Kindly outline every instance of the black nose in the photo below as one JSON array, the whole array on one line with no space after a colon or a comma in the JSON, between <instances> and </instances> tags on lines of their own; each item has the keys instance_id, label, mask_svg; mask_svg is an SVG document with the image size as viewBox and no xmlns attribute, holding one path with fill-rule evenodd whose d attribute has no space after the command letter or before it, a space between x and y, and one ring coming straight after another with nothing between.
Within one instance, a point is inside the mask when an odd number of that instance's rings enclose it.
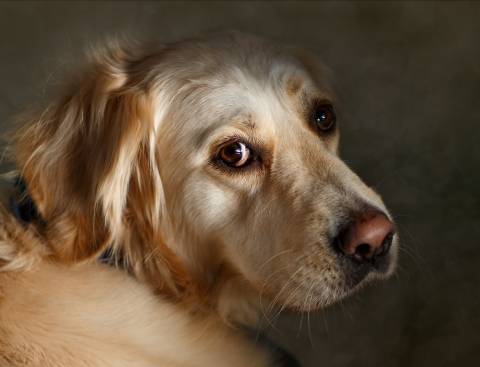
<instances>
[{"instance_id":1,"label":"black nose","mask_svg":"<svg viewBox=\"0 0 480 367\"><path fill-rule=\"evenodd\" d=\"M390 249L395 231L393 223L389 220L385 214L375 209L368 209L356 215L351 223L344 229L339 234L333 243L341 253L359 263L373 262L377 259L387 254Z\"/></svg>"}]
</instances>

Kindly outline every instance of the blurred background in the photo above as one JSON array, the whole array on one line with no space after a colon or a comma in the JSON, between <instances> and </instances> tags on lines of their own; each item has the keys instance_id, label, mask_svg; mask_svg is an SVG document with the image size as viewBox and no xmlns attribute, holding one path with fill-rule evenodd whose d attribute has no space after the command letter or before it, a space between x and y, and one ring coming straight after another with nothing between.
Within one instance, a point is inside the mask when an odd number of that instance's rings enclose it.
<instances>
[{"instance_id":1,"label":"blurred background","mask_svg":"<svg viewBox=\"0 0 480 367\"><path fill-rule=\"evenodd\" d=\"M126 2L87 2L0 2L0 119L2 132L11 126L13 116L31 105L45 100L49 90L61 81L62 72L74 67L88 44L111 35L139 35L167 42L214 29L232 28L265 36L283 44L300 46L312 51L335 71L335 83L341 102L342 145L341 154L348 164L381 193L397 220L403 245L398 273L387 282L370 287L342 303L315 314L282 316L269 334L297 356L304 366L383 366L473 366L480 362L480 10L480 2L272 2Z\"/></svg>"}]
</instances>

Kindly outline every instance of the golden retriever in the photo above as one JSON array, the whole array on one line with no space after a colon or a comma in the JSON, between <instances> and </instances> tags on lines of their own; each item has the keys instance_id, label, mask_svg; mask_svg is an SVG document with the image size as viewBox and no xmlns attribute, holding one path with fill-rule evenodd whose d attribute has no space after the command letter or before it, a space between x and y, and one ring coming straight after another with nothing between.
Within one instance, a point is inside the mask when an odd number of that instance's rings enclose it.
<instances>
[{"instance_id":1,"label":"golden retriever","mask_svg":"<svg viewBox=\"0 0 480 367\"><path fill-rule=\"evenodd\" d=\"M89 65L63 94L45 109L29 118L17 133L12 147L16 164L39 216L24 224L11 214L6 201L1 211L0 248L0 366L96 366L280 366L271 352L250 340L238 325L254 327L260 316L276 307L306 311L317 310L347 295L372 279L386 277L393 271L398 246L394 226L381 198L355 175L336 155L339 137L334 97L326 81L329 72L305 53L280 47L255 37L234 32L146 48L113 44L96 51ZM116 267L99 263L103 252ZM2 195L10 199L15 192Z\"/></svg>"}]
</instances>

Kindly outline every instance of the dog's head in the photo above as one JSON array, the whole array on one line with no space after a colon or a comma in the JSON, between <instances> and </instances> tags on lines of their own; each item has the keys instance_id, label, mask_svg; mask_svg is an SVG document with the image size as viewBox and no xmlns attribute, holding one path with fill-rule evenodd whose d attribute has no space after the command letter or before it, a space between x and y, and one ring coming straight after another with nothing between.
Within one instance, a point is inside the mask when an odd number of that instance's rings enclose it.
<instances>
[{"instance_id":1,"label":"dog's head","mask_svg":"<svg viewBox=\"0 0 480 367\"><path fill-rule=\"evenodd\" d=\"M18 163L46 224L42 231L57 258L68 260L81 260L98 254L107 246L114 246L132 270L158 285L178 292L195 284L208 293L224 292L230 278L242 279L242 285L272 302L303 310L314 309L343 297L370 279L390 275L395 263L397 237L390 217L380 197L360 180L337 156L339 135L335 100L325 80L325 70L297 52L288 52L259 39L235 33L206 40L186 41L162 47L161 51L148 53L111 48L95 61L84 80L21 131L17 144Z\"/></svg>"}]
</instances>

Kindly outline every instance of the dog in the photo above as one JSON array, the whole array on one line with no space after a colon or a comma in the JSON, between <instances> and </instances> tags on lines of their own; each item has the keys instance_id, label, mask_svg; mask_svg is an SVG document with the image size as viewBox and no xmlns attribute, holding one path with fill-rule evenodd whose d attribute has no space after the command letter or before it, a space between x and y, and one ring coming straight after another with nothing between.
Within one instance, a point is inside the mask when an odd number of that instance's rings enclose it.
<instances>
[{"instance_id":1,"label":"dog","mask_svg":"<svg viewBox=\"0 0 480 367\"><path fill-rule=\"evenodd\" d=\"M13 138L12 151L25 191L13 188L3 196L30 200L36 214L27 222L17 218L6 200L1 211L0 242L0 366L175 366L277 366L282 364L271 350L254 343L243 330L255 327L263 315L282 308L304 312L321 309L349 295L372 280L387 278L394 270L399 245L394 223L379 195L360 180L338 156L339 133L334 93L328 83L329 71L307 53L291 48L284 48L257 37L234 31L152 47L114 43L95 49L87 67L49 106L28 117Z\"/></svg>"}]
</instances>

